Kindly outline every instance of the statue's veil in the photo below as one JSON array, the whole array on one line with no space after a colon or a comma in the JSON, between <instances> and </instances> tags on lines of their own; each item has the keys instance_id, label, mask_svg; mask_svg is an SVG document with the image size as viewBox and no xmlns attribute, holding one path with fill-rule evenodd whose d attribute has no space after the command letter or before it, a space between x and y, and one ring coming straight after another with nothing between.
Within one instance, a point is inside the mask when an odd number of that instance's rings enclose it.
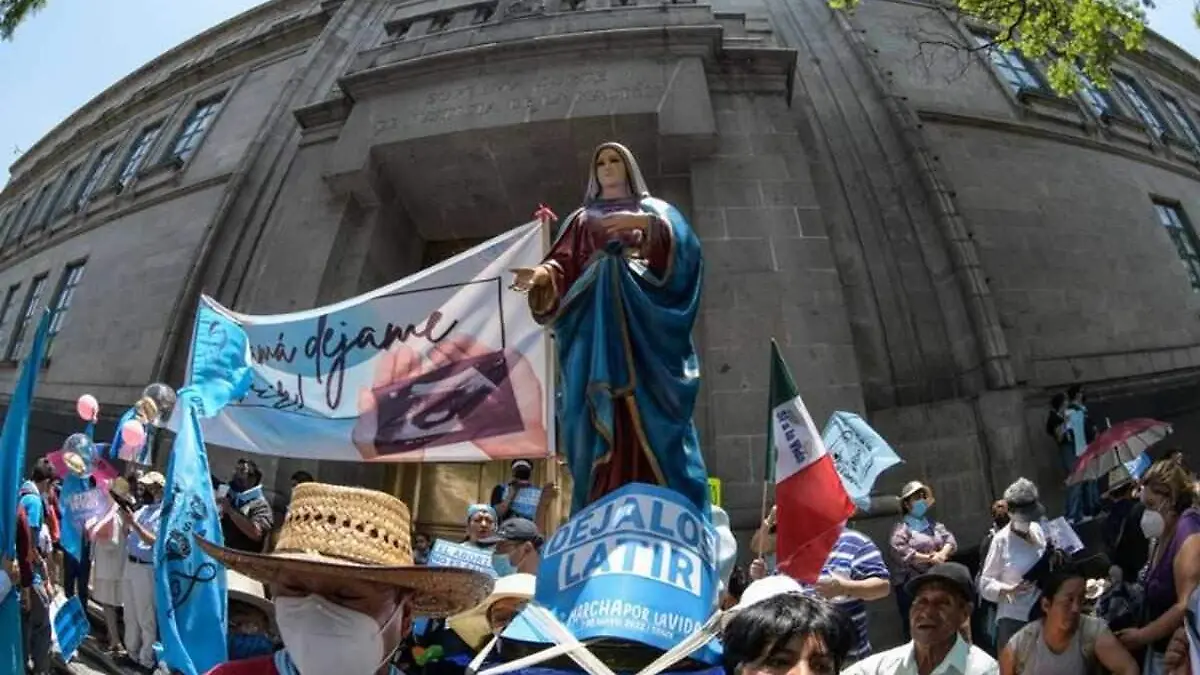
<instances>
[{"instance_id":1,"label":"statue's veil","mask_svg":"<svg viewBox=\"0 0 1200 675\"><path fill-rule=\"evenodd\" d=\"M584 203L589 203L599 198L600 188L596 173L596 161L602 150L611 149L617 152L622 158L624 162L632 198L639 200L651 196L638 164L637 161L630 150L622 144L614 142L607 142L598 146L592 155L592 159L589 169L589 179Z\"/></svg>"}]
</instances>

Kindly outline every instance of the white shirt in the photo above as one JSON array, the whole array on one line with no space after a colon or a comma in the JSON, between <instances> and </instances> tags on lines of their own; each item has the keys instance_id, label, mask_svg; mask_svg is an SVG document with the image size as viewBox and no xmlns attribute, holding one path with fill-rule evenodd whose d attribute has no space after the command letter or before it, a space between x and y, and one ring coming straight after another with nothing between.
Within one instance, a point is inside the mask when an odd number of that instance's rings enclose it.
<instances>
[{"instance_id":1,"label":"white shirt","mask_svg":"<svg viewBox=\"0 0 1200 675\"><path fill-rule=\"evenodd\" d=\"M842 675L918 675L918 668L913 641L895 648L872 655L854 664L842 671ZM931 675L998 675L999 671L997 662L980 648L968 644L960 635L952 649L938 666L932 671Z\"/></svg>"},{"instance_id":2,"label":"white shirt","mask_svg":"<svg viewBox=\"0 0 1200 675\"><path fill-rule=\"evenodd\" d=\"M980 574L979 585L980 594L986 599L997 604L997 618L1008 618L1028 622L1029 613L1040 594L1035 588L1023 593L1009 601L1007 594L1001 596L1002 591L1021 583L1026 573L1039 561L1046 549L1046 536L1039 523L1030 523L1031 542L1012 534L1010 524L996 533L993 538Z\"/></svg>"}]
</instances>

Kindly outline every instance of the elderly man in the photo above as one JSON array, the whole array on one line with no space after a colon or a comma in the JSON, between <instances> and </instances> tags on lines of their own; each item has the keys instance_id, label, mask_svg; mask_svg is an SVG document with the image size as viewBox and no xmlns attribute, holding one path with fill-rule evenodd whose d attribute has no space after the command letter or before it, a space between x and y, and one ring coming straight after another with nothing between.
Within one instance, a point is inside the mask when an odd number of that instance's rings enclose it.
<instances>
[{"instance_id":1,"label":"elderly man","mask_svg":"<svg viewBox=\"0 0 1200 675\"><path fill-rule=\"evenodd\" d=\"M208 675L399 675L390 662L412 627L413 616L443 617L459 613L479 604L493 588L489 575L464 569L413 565L410 540L411 518L406 504L383 492L309 482L297 486L273 554L252 553L221 547L201 539L200 546L229 569L270 585L274 599L275 618L284 647L275 654L218 665Z\"/></svg>"},{"instance_id":2,"label":"elderly man","mask_svg":"<svg viewBox=\"0 0 1200 675\"><path fill-rule=\"evenodd\" d=\"M974 602L974 587L969 571L962 564L950 562L937 565L907 582L906 591L914 598L909 619L912 641L899 647L868 657L844 671L844 675L930 675L934 673L954 673L964 675L996 675L999 671L997 662L980 649L968 644L960 632L970 617Z\"/></svg>"}]
</instances>

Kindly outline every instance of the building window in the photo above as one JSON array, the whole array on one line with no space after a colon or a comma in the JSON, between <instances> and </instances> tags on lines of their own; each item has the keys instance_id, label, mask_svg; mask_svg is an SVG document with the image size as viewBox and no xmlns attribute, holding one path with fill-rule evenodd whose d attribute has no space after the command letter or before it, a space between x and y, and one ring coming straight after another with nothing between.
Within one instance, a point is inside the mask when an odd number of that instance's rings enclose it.
<instances>
[{"instance_id":1,"label":"building window","mask_svg":"<svg viewBox=\"0 0 1200 675\"><path fill-rule=\"evenodd\" d=\"M390 37L394 39L401 39L407 36L411 30L413 23L412 21L405 21L401 22L388 24L386 29Z\"/></svg>"},{"instance_id":2,"label":"building window","mask_svg":"<svg viewBox=\"0 0 1200 675\"><path fill-rule=\"evenodd\" d=\"M1173 118L1178 128L1182 130L1187 141L1192 148L1200 148L1200 135L1192 121L1185 112L1184 109L1174 97L1164 92L1160 91L1159 93L1167 110Z\"/></svg>"},{"instance_id":3,"label":"building window","mask_svg":"<svg viewBox=\"0 0 1200 675\"><path fill-rule=\"evenodd\" d=\"M99 186L112 161L115 156L116 146L112 145L102 150L91 168L76 201L76 207L82 209L86 206Z\"/></svg>"},{"instance_id":4,"label":"building window","mask_svg":"<svg viewBox=\"0 0 1200 675\"><path fill-rule=\"evenodd\" d=\"M162 129L161 123L157 123L143 129L138 136L130 150L128 155L118 175L117 181L120 187L127 187L133 180L142 166L151 148L157 139Z\"/></svg>"},{"instance_id":5,"label":"building window","mask_svg":"<svg viewBox=\"0 0 1200 675\"><path fill-rule=\"evenodd\" d=\"M68 210L69 200L69 196L82 165L75 165L68 170L64 175L55 194L53 201L48 206L44 220L47 223L51 222L60 215Z\"/></svg>"},{"instance_id":6,"label":"building window","mask_svg":"<svg viewBox=\"0 0 1200 675\"><path fill-rule=\"evenodd\" d=\"M1081 93L1088 105L1097 116L1104 116L1112 113L1114 106L1112 99L1109 93L1101 88L1081 70L1076 67L1076 73L1081 85Z\"/></svg>"},{"instance_id":7,"label":"building window","mask_svg":"<svg viewBox=\"0 0 1200 675\"><path fill-rule=\"evenodd\" d=\"M14 312L14 305L17 294L20 288L20 284L15 284L10 286L4 296L3 303L0 307L0 336L7 332Z\"/></svg>"},{"instance_id":8,"label":"building window","mask_svg":"<svg viewBox=\"0 0 1200 675\"><path fill-rule=\"evenodd\" d=\"M224 93L200 102L193 108L184 123L172 146L171 157L185 162L193 153L218 112L222 103Z\"/></svg>"},{"instance_id":9,"label":"building window","mask_svg":"<svg viewBox=\"0 0 1200 675\"><path fill-rule=\"evenodd\" d=\"M31 323L40 303L47 276L43 274L34 279L26 298L12 335L6 357L7 362L17 361L21 355L21 351Z\"/></svg>"},{"instance_id":10,"label":"building window","mask_svg":"<svg viewBox=\"0 0 1200 675\"><path fill-rule=\"evenodd\" d=\"M1154 133L1155 137L1162 137L1166 126L1158 113L1150 103L1140 86L1128 76L1122 75L1114 75L1114 81L1121 92L1133 107L1139 117L1150 131Z\"/></svg>"},{"instance_id":11,"label":"building window","mask_svg":"<svg viewBox=\"0 0 1200 675\"><path fill-rule=\"evenodd\" d=\"M61 330L66 314L70 307L74 293L82 277L86 264L85 260L69 265L65 270L53 303L53 313L51 317L45 355L46 360L50 358L55 339Z\"/></svg>"},{"instance_id":12,"label":"building window","mask_svg":"<svg viewBox=\"0 0 1200 675\"><path fill-rule=\"evenodd\" d=\"M448 12L436 15L432 18L429 29L429 33L440 32L448 28L453 18L453 14Z\"/></svg>"},{"instance_id":13,"label":"building window","mask_svg":"<svg viewBox=\"0 0 1200 675\"><path fill-rule=\"evenodd\" d=\"M477 7L472 19L472 24L483 24L490 20L494 14L495 10L495 5L490 4Z\"/></svg>"},{"instance_id":14,"label":"building window","mask_svg":"<svg viewBox=\"0 0 1200 675\"><path fill-rule=\"evenodd\" d=\"M993 45L991 36L973 33L973 38L977 45L984 48L993 66L1005 81L1013 93L1018 93L1024 90L1032 90L1043 91L1045 87L1035 66L1022 55L1016 51L1010 48Z\"/></svg>"},{"instance_id":15,"label":"building window","mask_svg":"<svg viewBox=\"0 0 1200 675\"><path fill-rule=\"evenodd\" d=\"M1175 246L1182 263L1189 277L1193 290L1200 291L1200 256L1197 252L1196 236L1180 207L1174 204L1156 202L1155 206L1160 224L1166 229Z\"/></svg>"},{"instance_id":16,"label":"building window","mask_svg":"<svg viewBox=\"0 0 1200 675\"><path fill-rule=\"evenodd\" d=\"M4 247L19 238L22 222L26 213L26 208L28 205L28 199L23 200L13 216L4 241Z\"/></svg>"},{"instance_id":17,"label":"building window","mask_svg":"<svg viewBox=\"0 0 1200 675\"><path fill-rule=\"evenodd\" d=\"M48 183L39 190L29 214L27 222L22 225L22 230L19 236L23 236L27 232L38 231L44 223L42 216L43 210L49 208L49 198L53 187L53 183Z\"/></svg>"}]
</instances>

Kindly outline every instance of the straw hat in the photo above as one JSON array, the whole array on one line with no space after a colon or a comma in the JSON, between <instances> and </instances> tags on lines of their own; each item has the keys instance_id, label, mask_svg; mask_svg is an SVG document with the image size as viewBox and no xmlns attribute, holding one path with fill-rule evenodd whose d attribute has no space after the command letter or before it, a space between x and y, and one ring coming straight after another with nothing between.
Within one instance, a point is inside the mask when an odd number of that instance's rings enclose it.
<instances>
[{"instance_id":1,"label":"straw hat","mask_svg":"<svg viewBox=\"0 0 1200 675\"><path fill-rule=\"evenodd\" d=\"M452 617L448 620L448 626L458 634L466 644L475 649L482 648L486 640L492 633L487 614L492 606L503 599L531 600L535 594L536 586L536 578L533 574L518 573L498 578L490 595L483 602L467 611Z\"/></svg>"},{"instance_id":2,"label":"straw hat","mask_svg":"<svg viewBox=\"0 0 1200 675\"><path fill-rule=\"evenodd\" d=\"M274 553L260 554L220 547L197 536L200 547L230 569L267 584L276 580L281 572L289 572L365 580L413 590L414 613L434 617L446 617L477 605L492 590L492 580L487 574L459 568L419 566L413 564L410 535L411 521L409 509L403 502L383 492L311 482L296 486Z\"/></svg>"},{"instance_id":3,"label":"straw hat","mask_svg":"<svg viewBox=\"0 0 1200 675\"><path fill-rule=\"evenodd\" d=\"M230 601L239 601L257 608L262 611L273 621L274 613L274 604L266 598L263 584L235 571L227 571L227 593Z\"/></svg>"}]
</instances>

